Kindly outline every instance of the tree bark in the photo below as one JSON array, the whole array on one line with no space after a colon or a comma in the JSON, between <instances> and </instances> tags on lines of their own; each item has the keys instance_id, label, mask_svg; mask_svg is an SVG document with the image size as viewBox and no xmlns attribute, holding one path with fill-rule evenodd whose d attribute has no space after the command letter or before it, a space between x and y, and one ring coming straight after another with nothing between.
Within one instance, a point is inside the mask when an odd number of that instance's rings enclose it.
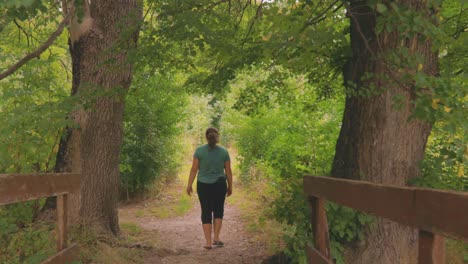
<instances>
[{"instance_id":1,"label":"tree bark","mask_svg":"<svg viewBox=\"0 0 468 264\"><path fill-rule=\"evenodd\" d=\"M77 172L82 174L80 193L70 196L71 207L70 219L78 219L83 224L99 232L117 234L119 230L117 208L120 181L119 162L120 147L122 140L122 126L125 101L125 95L131 83L132 77L132 65L128 57L130 51L136 47L140 22L142 18L142 2L137 0L107 1L84 1L83 17L74 16L70 26L70 51L72 59L73 76L72 93L78 100L81 106L70 115L78 128L67 128L65 134L60 143L55 172Z\"/></svg>"},{"instance_id":2,"label":"tree bark","mask_svg":"<svg viewBox=\"0 0 468 264\"><path fill-rule=\"evenodd\" d=\"M391 67L384 54L403 48L408 48L412 56L419 55L424 58L423 72L430 75L438 74L437 55L431 51L432 43L422 38L403 39L397 31L376 33L376 12L363 1L350 0L347 12L350 20L352 57L344 69L344 82L350 92L346 99L343 121L337 144L332 173L333 177L348 178L401 186L406 185L409 179L420 176L420 163L423 158L427 138L431 130L431 124L420 120L409 119L414 108L415 90L414 83L401 83L402 72L417 71L415 69ZM417 243L417 238L414 230L380 218L365 230L364 241L352 243L345 253L346 263L360 264L377 263L385 264L402 263L415 263ZM423 0L401 0L397 4L408 6L429 15L430 11ZM371 86L377 88L374 94L365 96L356 94L367 90ZM394 108L395 96L402 98L403 108L398 110Z\"/></svg>"}]
</instances>

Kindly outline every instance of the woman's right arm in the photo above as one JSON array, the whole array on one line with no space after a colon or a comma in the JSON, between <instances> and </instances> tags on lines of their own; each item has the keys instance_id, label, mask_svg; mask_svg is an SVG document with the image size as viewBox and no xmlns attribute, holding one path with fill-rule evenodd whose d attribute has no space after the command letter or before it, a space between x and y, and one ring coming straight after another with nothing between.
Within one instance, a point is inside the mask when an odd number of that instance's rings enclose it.
<instances>
[{"instance_id":1,"label":"woman's right arm","mask_svg":"<svg viewBox=\"0 0 468 264\"><path fill-rule=\"evenodd\" d=\"M188 195L191 195L193 191L192 186L197 173L199 168L199 159L197 158L193 158L192 168L191 168L186 191Z\"/></svg>"}]
</instances>

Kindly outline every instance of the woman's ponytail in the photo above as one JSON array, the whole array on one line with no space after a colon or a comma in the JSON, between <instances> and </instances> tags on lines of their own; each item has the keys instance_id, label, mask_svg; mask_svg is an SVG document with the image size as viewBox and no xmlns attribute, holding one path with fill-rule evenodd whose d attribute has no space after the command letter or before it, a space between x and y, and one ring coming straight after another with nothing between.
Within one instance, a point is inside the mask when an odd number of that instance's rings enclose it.
<instances>
[{"instance_id":1,"label":"woman's ponytail","mask_svg":"<svg viewBox=\"0 0 468 264\"><path fill-rule=\"evenodd\" d=\"M214 148L219 141L219 133L217 129L212 127L211 127L207 129L205 135L208 142L208 144L210 148Z\"/></svg>"}]
</instances>

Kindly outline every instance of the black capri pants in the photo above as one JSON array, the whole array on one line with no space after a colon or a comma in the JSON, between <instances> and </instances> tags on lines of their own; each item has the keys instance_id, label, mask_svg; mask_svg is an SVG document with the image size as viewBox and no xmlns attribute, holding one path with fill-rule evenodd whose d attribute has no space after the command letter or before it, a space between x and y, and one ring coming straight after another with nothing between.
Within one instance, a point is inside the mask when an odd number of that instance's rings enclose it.
<instances>
[{"instance_id":1,"label":"black capri pants","mask_svg":"<svg viewBox=\"0 0 468 264\"><path fill-rule=\"evenodd\" d=\"M227 187L226 178L222 177L217 182L210 184L204 183L197 181L197 191L200 202L202 214L201 215L201 219L203 224L212 224L212 218L223 218L224 212L224 204L227 191Z\"/></svg>"}]
</instances>

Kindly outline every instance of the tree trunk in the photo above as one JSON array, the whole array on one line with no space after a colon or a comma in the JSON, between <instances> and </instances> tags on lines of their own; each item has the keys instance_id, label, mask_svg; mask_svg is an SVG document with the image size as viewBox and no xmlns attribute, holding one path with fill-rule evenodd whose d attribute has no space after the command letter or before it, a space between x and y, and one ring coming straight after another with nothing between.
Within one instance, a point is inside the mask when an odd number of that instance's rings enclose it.
<instances>
[{"instance_id":1,"label":"tree trunk","mask_svg":"<svg viewBox=\"0 0 468 264\"><path fill-rule=\"evenodd\" d=\"M74 129L67 129L60 143L55 171L77 172L82 174L82 184L80 193L71 196L72 209L70 213L72 217L79 216L80 222L92 228L96 231L117 234L119 230L117 208L120 181L119 162L120 147L122 140L122 127L125 95L131 83L132 77L132 66L128 58L128 53L135 47L138 35L140 21L142 17L142 8L141 1L133 0L109 1L84 1L84 8L81 17L75 16L70 25L70 51L72 59L73 76L72 93L79 101L81 106L70 115L78 127Z\"/></svg>"},{"instance_id":2,"label":"tree trunk","mask_svg":"<svg viewBox=\"0 0 468 264\"><path fill-rule=\"evenodd\" d=\"M432 76L438 74L437 55L431 51L432 43L421 38L403 39L397 31L376 33L376 12L363 1L351 1L347 11L350 18L352 57L344 69L344 82L350 92L347 97L342 125L337 144L332 173L333 177L356 179L379 183L403 186L413 177L418 177L420 173L420 163L423 158L427 138L431 130L431 124L420 120L409 120L414 108L413 102L416 96L414 82L401 83L402 72L415 72L415 69L391 67L384 54L403 48L408 48L412 56L419 55L424 58L423 71ZM346 263L360 264L377 263L383 264L404 263L415 263L417 242L416 234L414 230L383 219L378 219L375 224L365 230L364 240L350 245L345 255ZM397 4L409 6L430 15L424 0L402 0ZM396 96L401 97L402 108L397 110L394 106ZM368 90L368 87L376 87L373 95L357 95Z\"/></svg>"}]
</instances>

